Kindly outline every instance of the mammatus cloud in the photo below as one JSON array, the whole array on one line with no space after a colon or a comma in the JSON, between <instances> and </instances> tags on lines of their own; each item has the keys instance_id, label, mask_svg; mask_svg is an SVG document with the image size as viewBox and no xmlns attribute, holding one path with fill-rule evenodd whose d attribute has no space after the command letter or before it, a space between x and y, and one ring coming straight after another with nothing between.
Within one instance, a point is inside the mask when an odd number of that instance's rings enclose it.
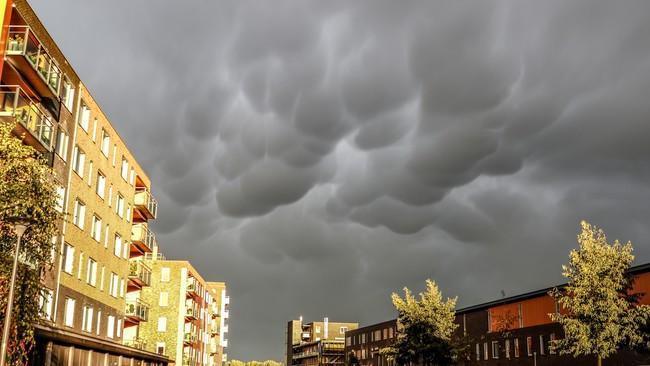
<instances>
[{"instance_id":1,"label":"mammatus cloud","mask_svg":"<svg viewBox=\"0 0 650 366\"><path fill-rule=\"evenodd\" d=\"M282 358L285 320L299 316L375 322L394 316L388 295L405 285L418 288L428 276L437 280L446 294L460 296L460 304L467 305L497 297L502 289L509 295L556 283L581 219L589 219L615 237L634 241L640 263L650 260L650 248L646 245L650 171L650 108L646 98L650 91L650 4L643 2L615 3L604 1L487 1L469 4L449 1L212 1L158 2L156 6L123 1L93 4L72 0L53 2L33 0L33 6L149 174L161 208L155 227L167 257L188 258L209 278L229 281L232 295L231 358L250 359ZM77 19L74 30L67 19Z\"/></svg>"}]
</instances>

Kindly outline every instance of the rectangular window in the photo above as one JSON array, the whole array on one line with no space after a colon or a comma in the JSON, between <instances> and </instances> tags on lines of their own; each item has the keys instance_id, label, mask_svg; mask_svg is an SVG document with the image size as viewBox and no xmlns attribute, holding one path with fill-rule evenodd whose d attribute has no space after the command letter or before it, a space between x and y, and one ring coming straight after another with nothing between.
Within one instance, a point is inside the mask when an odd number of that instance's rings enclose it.
<instances>
[{"instance_id":1,"label":"rectangular window","mask_svg":"<svg viewBox=\"0 0 650 366\"><path fill-rule=\"evenodd\" d=\"M63 271L69 274L73 274L74 254L75 248L69 244L65 242L63 249L62 258L63 256L62 261Z\"/></svg>"},{"instance_id":2,"label":"rectangular window","mask_svg":"<svg viewBox=\"0 0 650 366\"><path fill-rule=\"evenodd\" d=\"M63 83L63 88L61 98L62 96L62 101L63 103L69 111L73 111L74 97L75 90L72 84L69 80L65 79Z\"/></svg>"},{"instance_id":3,"label":"rectangular window","mask_svg":"<svg viewBox=\"0 0 650 366\"><path fill-rule=\"evenodd\" d=\"M498 359L499 357L499 342L497 341L493 341L491 342L492 350L492 358L494 359Z\"/></svg>"},{"instance_id":4,"label":"rectangular window","mask_svg":"<svg viewBox=\"0 0 650 366\"><path fill-rule=\"evenodd\" d=\"M73 327L74 325L74 321L75 305L76 301L74 299L70 298L66 298L65 302L64 317L64 325L68 327Z\"/></svg>"},{"instance_id":5,"label":"rectangular window","mask_svg":"<svg viewBox=\"0 0 650 366\"><path fill-rule=\"evenodd\" d=\"M61 186L57 186L56 189L57 196L56 205L56 210L61 213L63 212L64 208L65 188L66 187Z\"/></svg>"},{"instance_id":6,"label":"rectangular window","mask_svg":"<svg viewBox=\"0 0 650 366\"><path fill-rule=\"evenodd\" d=\"M120 235L116 233L115 235L114 244L114 255L118 257L121 257L122 253L122 239Z\"/></svg>"},{"instance_id":7,"label":"rectangular window","mask_svg":"<svg viewBox=\"0 0 650 366\"><path fill-rule=\"evenodd\" d=\"M82 330L88 332L92 332L93 312L93 308L89 306L84 306L83 310L82 323Z\"/></svg>"},{"instance_id":8,"label":"rectangular window","mask_svg":"<svg viewBox=\"0 0 650 366\"><path fill-rule=\"evenodd\" d=\"M96 189L96 193L99 197L103 199L105 195L105 189L106 179L105 175L98 170L97 175Z\"/></svg>"},{"instance_id":9,"label":"rectangular window","mask_svg":"<svg viewBox=\"0 0 650 366\"><path fill-rule=\"evenodd\" d=\"M545 336L541 335L539 337L539 345L540 355L545 355L545 344L544 337Z\"/></svg>"},{"instance_id":10,"label":"rectangular window","mask_svg":"<svg viewBox=\"0 0 650 366\"><path fill-rule=\"evenodd\" d=\"M508 359L510 359L510 339L506 339L505 342L505 357Z\"/></svg>"},{"instance_id":11,"label":"rectangular window","mask_svg":"<svg viewBox=\"0 0 650 366\"><path fill-rule=\"evenodd\" d=\"M486 342L485 341L483 346L484 348L484 360L488 360L489 356L488 343Z\"/></svg>"},{"instance_id":12,"label":"rectangular window","mask_svg":"<svg viewBox=\"0 0 650 366\"><path fill-rule=\"evenodd\" d=\"M73 169L79 176L83 178L84 174L84 170L85 162L86 155L84 151L82 150L77 146L75 146L73 150Z\"/></svg>"},{"instance_id":13,"label":"rectangular window","mask_svg":"<svg viewBox=\"0 0 650 366\"><path fill-rule=\"evenodd\" d=\"M340 327L340 334L342 335L346 334L345 333L348 329L348 327Z\"/></svg>"},{"instance_id":14,"label":"rectangular window","mask_svg":"<svg viewBox=\"0 0 650 366\"><path fill-rule=\"evenodd\" d=\"M84 229L85 213L85 208L86 208L85 204L78 199L75 202L73 221L74 224L78 227L83 230Z\"/></svg>"},{"instance_id":15,"label":"rectangular window","mask_svg":"<svg viewBox=\"0 0 650 366\"><path fill-rule=\"evenodd\" d=\"M121 177L126 181L128 181L129 166L128 161L126 158L122 157L121 170Z\"/></svg>"},{"instance_id":16,"label":"rectangular window","mask_svg":"<svg viewBox=\"0 0 650 366\"><path fill-rule=\"evenodd\" d=\"M88 178L88 183L87 181L88 186L92 186L92 182L93 168L93 161L91 160L89 161Z\"/></svg>"},{"instance_id":17,"label":"rectangular window","mask_svg":"<svg viewBox=\"0 0 650 366\"><path fill-rule=\"evenodd\" d=\"M556 338L555 337L555 333L551 333L549 339L550 337L549 344L549 354L553 355L556 354L555 349L555 342Z\"/></svg>"},{"instance_id":18,"label":"rectangular window","mask_svg":"<svg viewBox=\"0 0 650 366\"><path fill-rule=\"evenodd\" d=\"M124 205L124 198L119 192L117 195L115 207L117 213L119 217L123 217Z\"/></svg>"},{"instance_id":19,"label":"rectangular window","mask_svg":"<svg viewBox=\"0 0 650 366\"><path fill-rule=\"evenodd\" d=\"M96 332L97 335L100 335L101 317L102 313L101 310L97 312Z\"/></svg>"},{"instance_id":20,"label":"rectangular window","mask_svg":"<svg viewBox=\"0 0 650 366\"><path fill-rule=\"evenodd\" d=\"M91 237L98 242L101 242L102 221L102 219L96 215L93 215L92 220L91 233Z\"/></svg>"},{"instance_id":21,"label":"rectangular window","mask_svg":"<svg viewBox=\"0 0 650 366\"><path fill-rule=\"evenodd\" d=\"M532 356L533 352L533 345L532 336L531 338L530 336L526 338L527 355L529 356Z\"/></svg>"},{"instance_id":22,"label":"rectangular window","mask_svg":"<svg viewBox=\"0 0 650 366\"><path fill-rule=\"evenodd\" d=\"M81 275L84 262L83 258L84 256L83 251L80 251L79 258L78 268L77 275L78 279L81 279Z\"/></svg>"},{"instance_id":23,"label":"rectangular window","mask_svg":"<svg viewBox=\"0 0 650 366\"><path fill-rule=\"evenodd\" d=\"M105 270L105 266L102 266L100 274L100 291L103 291L104 289L104 284Z\"/></svg>"},{"instance_id":24,"label":"rectangular window","mask_svg":"<svg viewBox=\"0 0 650 366\"><path fill-rule=\"evenodd\" d=\"M118 297L119 283L119 278L117 274L113 272L112 271L110 277L109 290L109 294L113 297Z\"/></svg>"},{"instance_id":25,"label":"rectangular window","mask_svg":"<svg viewBox=\"0 0 650 366\"><path fill-rule=\"evenodd\" d=\"M170 268L168 267L162 267L161 270L161 282L169 282L170 280Z\"/></svg>"},{"instance_id":26,"label":"rectangular window","mask_svg":"<svg viewBox=\"0 0 650 366\"><path fill-rule=\"evenodd\" d=\"M165 350L166 346L165 342L157 342L156 347L156 353L160 355L164 355L165 354Z\"/></svg>"},{"instance_id":27,"label":"rectangular window","mask_svg":"<svg viewBox=\"0 0 650 366\"><path fill-rule=\"evenodd\" d=\"M98 121L97 118L94 118L93 123L93 129L92 138L93 142L96 142L97 132Z\"/></svg>"},{"instance_id":28,"label":"rectangular window","mask_svg":"<svg viewBox=\"0 0 650 366\"><path fill-rule=\"evenodd\" d=\"M69 138L68 134L63 130L59 128L57 138L56 153L59 157L65 161L66 161L68 148Z\"/></svg>"},{"instance_id":29,"label":"rectangular window","mask_svg":"<svg viewBox=\"0 0 650 366\"><path fill-rule=\"evenodd\" d=\"M107 318L107 337L112 339L113 338L114 338L115 316L109 315Z\"/></svg>"},{"instance_id":30,"label":"rectangular window","mask_svg":"<svg viewBox=\"0 0 650 366\"><path fill-rule=\"evenodd\" d=\"M102 129L102 133L101 150L104 156L108 158L110 149L110 137L108 133L105 129Z\"/></svg>"},{"instance_id":31,"label":"rectangular window","mask_svg":"<svg viewBox=\"0 0 650 366\"><path fill-rule=\"evenodd\" d=\"M167 291L163 291L161 292L160 293L159 306L164 307L168 306L168 293Z\"/></svg>"},{"instance_id":32,"label":"rectangular window","mask_svg":"<svg viewBox=\"0 0 650 366\"><path fill-rule=\"evenodd\" d=\"M92 286L96 286L97 268L97 263L94 259L90 258L88 260L86 279L87 283L91 285Z\"/></svg>"},{"instance_id":33,"label":"rectangular window","mask_svg":"<svg viewBox=\"0 0 650 366\"><path fill-rule=\"evenodd\" d=\"M515 358L521 357L520 356L520 351L518 338L516 338L513 340L514 346L514 354Z\"/></svg>"},{"instance_id":34,"label":"rectangular window","mask_svg":"<svg viewBox=\"0 0 650 366\"><path fill-rule=\"evenodd\" d=\"M476 346L476 360L479 361L480 361L481 357L480 348L480 344L477 343Z\"/></svg>"},{"instance_id":35,"label":"rectangular window","mask_svg":"<svg viewBox=\"0 0 650 366\"><path fill-rule=\"evenodd\" d=\"M117 323L117 336L118 338L122 336L122 319L118 319L116 323Z\"/></svg>"},{"instance_id":36,"label":"rectangular window","mask_svg":"<svg viewBox=\"0 0 650 366\"><path fill-rule=\"evenodd\" d=\"M106 226L104 238L104 247L107 248L108 248L108 244L110 228L108 224Z\"/></svg>"},{"instance_id":37,"label":"rectangular window","mask_svg":"<svg viewBox=\"0 0 650 366\"><path fill-rule=\"evenodd\" d=\"M113 147L112 165L114 168L116 165L117 148L117 146L115 143Z\"/></svg>"},{"instance_id":38,"label":"rectangular window","mask_svg":"<svg viewBox=\"0 0 650 366\"><path fill-rule=\"evenodd\" d=\"M120 297L124 297L125 291L125 281L122 277L122 279L120 279Z\"/></svg>"},{"instance_id":39,"label":"rectangular window","mask_svg":"<svg viewBox=\"0 0 650 366\"><path fill-rule=\"evenodd\" d=\"M112 183L109 188L108 199L107 204L110 208L112 204L113 187Z\"/></svg>"},{"instance_id":40,"label":"rectangular window","mask_svg":"<svg viewBox=\"0 0 650 366\"><path fill-rule=\"evenodd\" d=\"M88 132L89 128L90 116L90 110L83 100L81 103L81 111L80 115L79 124L84 130L84 131Z\"/></svg>"},{"instance_id":41,"label":"rectangular window","mask_svg":"<svg viewBox=\"0 0 650 366\"><path fill-rule=\"evenodd\" d=\"M157 327L157 331L160 332L166 332L167 324L167 318L165 317L159 317L158 320Z\"/></svg>"},{"instance_id":42,"label":"rectangular window","mask_svg":"<svg viewBox=\"0 0 650 366\"><path fill-rule=\"evenodd\" d=\"M44 287L41 291L39 295L39 304L40 314L44 319L48 320L52 320L52 313L53 291Z\"/></svg>"},{"instance_id":43,"label":"rectangular window","mask_svg":"<svg viewBox=\"0 0 650 366\"><path fill-rule=\"evenodd\" d=\"M135 181L135 173L134 168L131 168L129 180L129 183L132 185L134 185Z\"/></svg>"}]
</instances>

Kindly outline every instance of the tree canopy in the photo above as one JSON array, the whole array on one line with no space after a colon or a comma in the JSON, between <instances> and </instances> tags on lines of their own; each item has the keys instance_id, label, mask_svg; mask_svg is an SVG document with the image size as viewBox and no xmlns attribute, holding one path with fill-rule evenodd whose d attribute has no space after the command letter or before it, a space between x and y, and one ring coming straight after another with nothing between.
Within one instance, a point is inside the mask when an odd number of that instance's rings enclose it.
<instances>
[{"instance_id":1,"label":"tree canopy","mask_svg":"<svg viewBox=\"0 0 650 366\"><path fill-rule=\"evenodd\" d=\"M33 148L25 145L12 134L14 123L0 122L0 208L0 285L0 320L4 325L10 276L13 265L13 256L17 238L13 229L13 223L19 218L29 220L29 227L22 237L20 254L21 262L17 277L13 312L8 349L8 363L14 365L28 364L27 357L33 345L33 325L40 321L39 296L41 289L41 278L51 265L53 245L52 239L57 233L57 222L62 216L56 208L57 196L55 179L43 156Z\"/></svg>"}]
</instances>

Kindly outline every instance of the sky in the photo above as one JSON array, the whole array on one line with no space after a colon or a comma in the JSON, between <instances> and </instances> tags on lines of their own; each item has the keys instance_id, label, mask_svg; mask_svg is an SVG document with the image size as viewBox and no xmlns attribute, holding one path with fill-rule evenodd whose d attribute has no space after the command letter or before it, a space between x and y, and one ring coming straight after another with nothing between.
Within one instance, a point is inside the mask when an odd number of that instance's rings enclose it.
<instances>
[{"instance_id":1,"label":"sky","mask_svg":"<svg viewBox=\"0 0 650 366\"><path fill-rule=\"evenodd\" d=\"M458 296L459 307L474 304L562 283L561 267L575 243L581 219L602 227L611 239L632 240L638 264L650 262L650 140L650 1L466 1L168 0L142 1L30 0L38 15L148 174L159 205L159 216L153 226L163 251L169 259L189 259L206 279L228 282L231 301L228 358L283 360L286 322L303 314L305 320L356 321L366 325L395 317L389 295L405 286L420 291L427 277L437 281L445 296Z\"/></svg>"}]
</instances>

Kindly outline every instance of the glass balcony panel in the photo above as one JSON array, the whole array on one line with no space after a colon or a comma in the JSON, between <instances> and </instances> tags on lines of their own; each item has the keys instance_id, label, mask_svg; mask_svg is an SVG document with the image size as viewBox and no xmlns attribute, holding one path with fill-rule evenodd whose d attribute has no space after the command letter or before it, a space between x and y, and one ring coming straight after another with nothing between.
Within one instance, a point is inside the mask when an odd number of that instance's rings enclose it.
<instances>
[{"instance_id":1,"label":"glass balcony panel","mask_svg":"<svg viewBox=\"0 0 650 366\"><path fill-rule=\"evenodd\" d=\"M134 300L127 300L126 303L125 316L130 317L137 318L142 321L148 321L149 309L149 305L143 302L139 299Z\"/></svg>"},{"instance_id":2,"label":"glass balcony panel","mask_svg":"<svg viewBox=\"0 0 650 366\"><path fill-rule=\"evenodd\" d=\"M10 26L9 28L6 52L9 55L24 55L32 66L55 94L58 95L61 79L61 71L54 61L28 26Z\"/></svg>"},{"instance_id":3,"label":"glass balcony panel","mask_svg":"<svg viewBox=\"0 0 650 366\"><path fill-rule=\"evenodd\" d=\"M24 27L17 27L15 28L11 27L8 33L7 46L7 54L22 54L26 53L25 48L27 43L26 40L28 36L28 28Z\"/></svg>"},{"instance_id":4,"label":"glass balcony panel","mask_svg":"<svg viewBox=\"0 0 650 366\"><path fill-rule=\"evenodd\" d=\"M138 260L139 261L131 261L130 266L129 278L133 279L137 281L144 286L150 286L151 282L151 271L143 262Z\"/></svg>"},{"instance_id":5,"label":"glass balcony panel","mask_svg":"<svg viewBox=\"0 0 650 366\"><path fill-rule=\"evenodd\" d=\"M38 104L33 102L19 86L0 86L0 103L1 101L0 115L7 116L13 116L17 123L21 124L49 150L51 149L53 138L53 123L49 116L39 108Z\"/></svg>"},{"instance_id":6,"label":"glass balcony panel","mask_svg":"<svg viewBox=\"0 0 650 366\"><path fill-rule=\"evenodd\" d=\"M144 213L147 218L155 219L157 216L157 202L151 193L145 188L136 188L136 194L134 200L136 208L146 211Z\"/></svg>"}]
</instances>

